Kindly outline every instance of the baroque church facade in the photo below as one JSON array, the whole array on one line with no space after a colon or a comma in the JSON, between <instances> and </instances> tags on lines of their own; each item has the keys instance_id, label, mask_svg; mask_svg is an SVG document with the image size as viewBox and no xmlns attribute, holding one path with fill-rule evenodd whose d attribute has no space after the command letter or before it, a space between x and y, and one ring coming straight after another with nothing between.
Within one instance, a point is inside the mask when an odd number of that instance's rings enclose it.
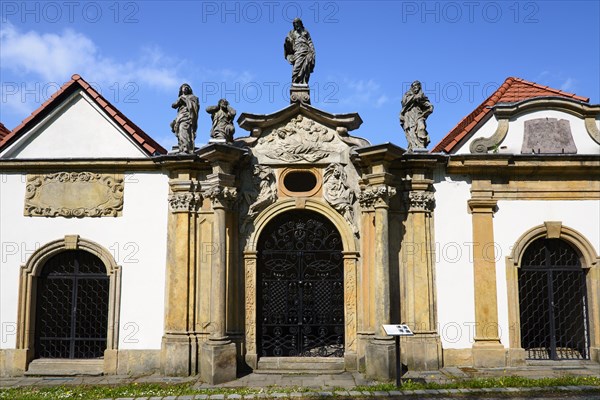
<instances>
[{"instance_id":1,"label":"baroque church facade","mask_svg":"<svg viewBox=\"0 0 600 400\"><path fill-rule=\"evenodd\" d=\"M386 380L395 376L394 340L383 331L382 324L408 324L415 336L401 338L402 362L410 370L434 370L446 366L501 367L518 366L542 360L559 364L564 360L600 363L600 131L600 105L590 105L588 99L512 77L429 151L408 151L391 143L372 144L358 135L362 121L358 114L331 114L310 105L306 98L293 96L290 106L268 115L241 114L236 123L248 133L231 143L210 143L190 154L169 153L93 89L82 77L75 75L58 92L15 129L0 131L0 231L3 248L0 272L0 376L73 372L135 375L159 373L169 376L198 375L208 383L232 381L241 370L318 371L362 370L371 378Z\"/></svg>"}]
</instances>

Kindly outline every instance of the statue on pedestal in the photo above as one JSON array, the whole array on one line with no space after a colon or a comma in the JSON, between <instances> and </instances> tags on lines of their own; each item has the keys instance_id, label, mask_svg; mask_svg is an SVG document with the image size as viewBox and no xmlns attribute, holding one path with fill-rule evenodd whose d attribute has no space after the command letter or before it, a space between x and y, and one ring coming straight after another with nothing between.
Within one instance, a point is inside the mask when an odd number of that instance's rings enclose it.
<instances>
[{"instance_id":1,"label":"statue on pedestal","mask_svg":"<svg viewBox=\"0 0 600 400\"><path fill-rule=\"evenodd\" d=\"M315 64L315 51L312 40L309 33L304 27L301 18L296 18L293 22L294 29L289 32L284 43L284 56L293 67L292 72L292 85L308 85L310 74L313 72Z\"/></svg>"},{"instance_id":2,"label":"statue on pedestal","mask_svg":"<svg viewBox=\"0 0 600 400\"><path fill-rule=\"evenodd\" d=\"M425 150L430 141L426 128L426 119L433 111L433 106L422 90L420 81L414 81L411 86L403 96L401 103L402 107L400 115L400 123L406 135L409 151L421 150Z\"/></svg>"},{"instance_id":3,"label":"statue on pedestal","mask_svg":"<svg viewBox=\"0 0 600 400\"><path fill-rule=\"evenodd\" d=\"M177 116L170 124L172 132L178 137L178 153L194 154L194 143L197 129L197 125L199 105L198 97L194 95L190 85L184 82L180 87L178 100L172 104L172 108L177 109Z\"/></svg>"},{"instance_id":4,"label":"statue on pedestal","mask_svg":"<svg viewBox=\"0 0 600 400\"><path fill-rule=\"evenodd\" d=\"M235 130L234 123L233 121L237 111L231 107L226 99L220 99L217 106L210 106L205 109L207 113L211 114L212 122L212 126L210 134L211 138L208 142L223 142L229 144L233 143L233 137Z\"/></svg>"}]
</instances>

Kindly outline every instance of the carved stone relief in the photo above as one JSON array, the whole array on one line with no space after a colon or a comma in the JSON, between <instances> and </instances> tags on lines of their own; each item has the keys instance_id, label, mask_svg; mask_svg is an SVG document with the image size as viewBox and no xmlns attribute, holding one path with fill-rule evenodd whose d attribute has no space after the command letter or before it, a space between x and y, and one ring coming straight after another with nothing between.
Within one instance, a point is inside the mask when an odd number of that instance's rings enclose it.
<instances>
[{"instance_id":1,"label":"carved stone relief","mask_svg":"<svg viewBox=\"0 0 600 400\"><path fill-rule=\"evenodd\" d=\"M124 191L123 176L119 175L89 172L61 172L50 174L28 175L26 188L24 212L24 216L65 217L116 217L122 215Z\"/></svg>"},{"instance_id":2,"label":"carved stone relief","mask_svg":"<svg viewBox=\"0 0 600 400\"><path fill-rule=\"evenodd\" d=\"M249 173L244 175L242 179L245 182L251 183L251 185L245 185L246 189L242 189L242 196L239 197L240 203L239 209L241 219L240 232L248 232L249 225L260 212L277 200L277 185L275 175L273 169L267 166L255 164L251 178Z\"/></svg>"},{"instance_id":3,"label":"carved stone relief","mask_svg":"<svg viewBox=\"0 0 600 400\"><path fill-rule=\"evenodd\" d=\"M297 115L284 125L273 129L258 139L258 143L253 149L253 153L261 164L270 163L292 163L337 162L346 162L348 146L339 139L334 130L301 115Z\"/></svg>"},{"instance_id":4,"label":"carved stone relief","mask_svg":"<svg viewBox=\"0 0 600 400\"><path fill-rule=\"evenodd\" d=\"M325 169L323 189L323 197L336 211L342 215L351 226L355 235L359 232L354 217L354 203L356 199L355 191L348 186L348 177L343 165L336 163L332 163Z\"/></svg>"}]
</instances>

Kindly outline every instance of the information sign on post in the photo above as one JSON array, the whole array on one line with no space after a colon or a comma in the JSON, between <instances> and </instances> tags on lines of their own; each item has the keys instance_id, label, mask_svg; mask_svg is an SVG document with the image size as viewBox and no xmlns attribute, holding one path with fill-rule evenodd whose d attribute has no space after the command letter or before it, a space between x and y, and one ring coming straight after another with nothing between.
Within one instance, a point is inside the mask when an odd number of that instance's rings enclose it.
<instances>
[{"instance_id":1,"label":"information sign on post","mask_svg":"<svg viewBox=\"0 0 600 400\"><path fill-rule=\"evenodd\" d=\"M414 336L414 334L408 326L404 324L396 324L392 325L383 325L384 330L388 336L395 336L396 364L396 386L401 388L402 382L401 374L402 375L400 352L400 336Z\"/></svg>"}]
</instances>

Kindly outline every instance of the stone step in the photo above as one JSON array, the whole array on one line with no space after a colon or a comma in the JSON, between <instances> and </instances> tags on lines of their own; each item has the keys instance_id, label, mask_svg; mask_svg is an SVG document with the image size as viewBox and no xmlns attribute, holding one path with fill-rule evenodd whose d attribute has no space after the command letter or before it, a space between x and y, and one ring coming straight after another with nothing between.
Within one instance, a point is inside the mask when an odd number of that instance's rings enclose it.
<instances>
[{"instance_id":1,"label":"stone step","mask_svg":"<svg viewBox=\"0 0 600 400\"><path fill-rule=\"evenodd\" d=\"M316 357L261 357L258 362L257 369L253 372L258 373L275 373L280 374L284 373L305 374L340 373L345 371L344 358Z\"/></svg>"},{"instance_id":2,"label":"stone step","mask_svg":"<svg viewBox=\"0 0 600 400\"><path fill-rule=\"evenodd\" d=\"M87 359L83 360L63 359L37 359L32 361L24 375L27 376L99 376L103 374L104 360L102 359L95 359L91 360Z\"/></svg>"}]
</instances>

